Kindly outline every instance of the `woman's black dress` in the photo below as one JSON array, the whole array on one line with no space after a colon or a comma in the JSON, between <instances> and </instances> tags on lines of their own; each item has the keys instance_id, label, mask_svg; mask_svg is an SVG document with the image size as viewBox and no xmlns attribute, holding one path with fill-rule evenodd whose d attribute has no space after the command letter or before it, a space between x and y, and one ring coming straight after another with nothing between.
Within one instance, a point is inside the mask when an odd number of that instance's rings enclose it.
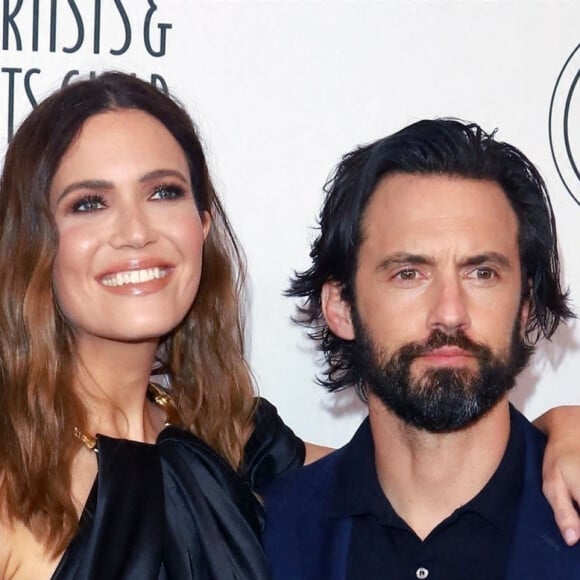
<instances>
[{"instance_id":1,"label":"woman's black dress","mask_svg":"<svg viewBox=\"0 0 580 580\"><path fill-rule=\"evenodd\" d=\"M261 399L256 418L256 428L246 447L244 472L241 477L216 453L191 433L172 427L165 428L160 434L155 445L98 436L98 474L81 517L79 532L70 544L51 580L108 580L121 579L144 580L260 580L269 578L260 540L263 519L261 506L251 489L304 464L304 445L280 419L274 406Z\"/></svg>"}]
</instances>

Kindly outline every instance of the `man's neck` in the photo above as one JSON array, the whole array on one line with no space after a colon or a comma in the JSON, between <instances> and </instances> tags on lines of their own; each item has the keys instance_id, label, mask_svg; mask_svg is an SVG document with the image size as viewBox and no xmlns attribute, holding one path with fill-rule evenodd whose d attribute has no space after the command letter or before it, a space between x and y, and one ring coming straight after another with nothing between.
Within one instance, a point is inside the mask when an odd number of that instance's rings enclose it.
<instances>
[{"instance_id":1,"label":"man's neck","mask_svg":"<svg viewBox=\"0 0 580 580\"><path fill-rule=\"evenodd\" d=\"M423 539L442 521L478 494L490 479L499 465L506 449L510 430L509 405L506 397L484 416L469 428L452 433L434 434L409 426L387 409L379 399L370 394L369 399L369 414L375 449L375 464L380 485L396 513Z\"/></svg>"}]
</instances>

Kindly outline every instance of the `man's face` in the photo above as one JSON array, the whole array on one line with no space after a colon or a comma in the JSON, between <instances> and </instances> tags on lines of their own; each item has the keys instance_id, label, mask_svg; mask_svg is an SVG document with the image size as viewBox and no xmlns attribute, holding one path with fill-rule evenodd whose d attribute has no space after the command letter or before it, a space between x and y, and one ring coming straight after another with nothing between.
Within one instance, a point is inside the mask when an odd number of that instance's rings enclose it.
<instances>
[{"instance_id":1,"label":"man's face","mask_svg":"<svg viewBox=\"0 0 580 580\"><path fill-rule=\"evenodd\" d=\"M433 432L453 431L468 425L492 407L513 384L514 378L531 354L522 342L521 331L527 318L527 303L522 300L517 218L501 188L492 182L434 175L395 174L381 181L367 206L362 223L363 237L359 252L355 286L355 307L351 311L350 330L338 335L356 340L354 362L367 386L392 410L408 423Z\"/></svg>"}]
</instances>

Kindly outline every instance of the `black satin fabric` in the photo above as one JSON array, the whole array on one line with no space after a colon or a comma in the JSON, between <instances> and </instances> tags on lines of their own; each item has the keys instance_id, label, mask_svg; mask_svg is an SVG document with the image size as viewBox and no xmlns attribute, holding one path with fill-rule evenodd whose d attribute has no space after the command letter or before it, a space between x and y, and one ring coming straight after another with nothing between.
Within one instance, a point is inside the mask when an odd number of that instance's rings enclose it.
<instances>
[{"instance_id":1,"label":"black satin fabric","mask_svg":"<svg viewBox=\"0 0 580 580\"><path fill-rule=\"evenodd\" d=\"M303 464L304 444L282 423L274 407L262 399L256 418L256 429L246 453L245 478L239 477L221 457L191 433L172 427L164 428L155 445L116 439L98 435L98 473L81 518L79 531L62 558L51 580L267 580L269 576L260 540L263 517L261 506L251 490L249 481L264 482Z\"/></svg>"},{"instance_id":2,"label":"black satin fabric","mask_svg":"<svg viewBox=\"0 0 580 580\"><path fill-rule=\"evenodd\" d=\"M301 467L304 463L305 455L305 445L281 419L275 406L265 399L261 398L256 411L254 430L244 449L244 467L243 476L254 490L258 490L263 486L269 483L274 479Z\"/></svg>"}]
</instances>

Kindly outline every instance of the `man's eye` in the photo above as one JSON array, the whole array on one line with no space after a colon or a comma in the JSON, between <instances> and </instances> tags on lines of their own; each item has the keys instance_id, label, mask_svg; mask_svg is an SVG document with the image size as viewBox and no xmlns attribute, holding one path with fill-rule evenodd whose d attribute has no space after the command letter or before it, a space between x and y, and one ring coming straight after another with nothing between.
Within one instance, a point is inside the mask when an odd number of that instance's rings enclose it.
<instances>
[{"instance_id":1,"label":"man's eye","mask_svg":"<svg viewBox=\"0 0 580 580\"><path fill-rule=\"evenodd\" d=\"M467 277L469 279L482 282L491 282L495 281L498 277L497 271L495 269L488 267L478 267L468 272Z\"/></svg>"},{"instance_id":2,"label":"man's eye","mask_svg":"<svg viewBox=\"0 0 580 580\"><path fill-rule=\"evenodd\" d=\"M476 276L476 277L481 280L490 280L494 278L495 276L495 272L490 268L479 268L475 270Z\"/></svg>"},{"instance_id":3,"label":"man's eye","mask_svg":"<svg viewBox=\"0 0 580 580\"><path fill-rule=\"evenodd\" d=\"M73 204L71 209L73 213L87 213L100 210L105 207L105 201L101 196L97 195L90 195L82 198L78 200Z\"/></svg>"},{"instance_id":4,"label":"man's eye","mask_svg":"<svg viewBox=\"0 0 580 580\"><path fill-rule=\"evenodd\" d=\"M404 281L408 281L415 280L417 277L417 270L407 269L399 272L398 272L396 277Z\"/></svg>"},{"instance_id":5,"label":"man's eye","mask_svg":"<svg viewBox=\"0 0 580 580\"><path fill-rule=\"evenodd\" d=\"M185 195L185 190L181 186L173 185L165 185L156 187L150 199L155 200L171 200L180 198Z\"/></svg>"}]
</instances>

